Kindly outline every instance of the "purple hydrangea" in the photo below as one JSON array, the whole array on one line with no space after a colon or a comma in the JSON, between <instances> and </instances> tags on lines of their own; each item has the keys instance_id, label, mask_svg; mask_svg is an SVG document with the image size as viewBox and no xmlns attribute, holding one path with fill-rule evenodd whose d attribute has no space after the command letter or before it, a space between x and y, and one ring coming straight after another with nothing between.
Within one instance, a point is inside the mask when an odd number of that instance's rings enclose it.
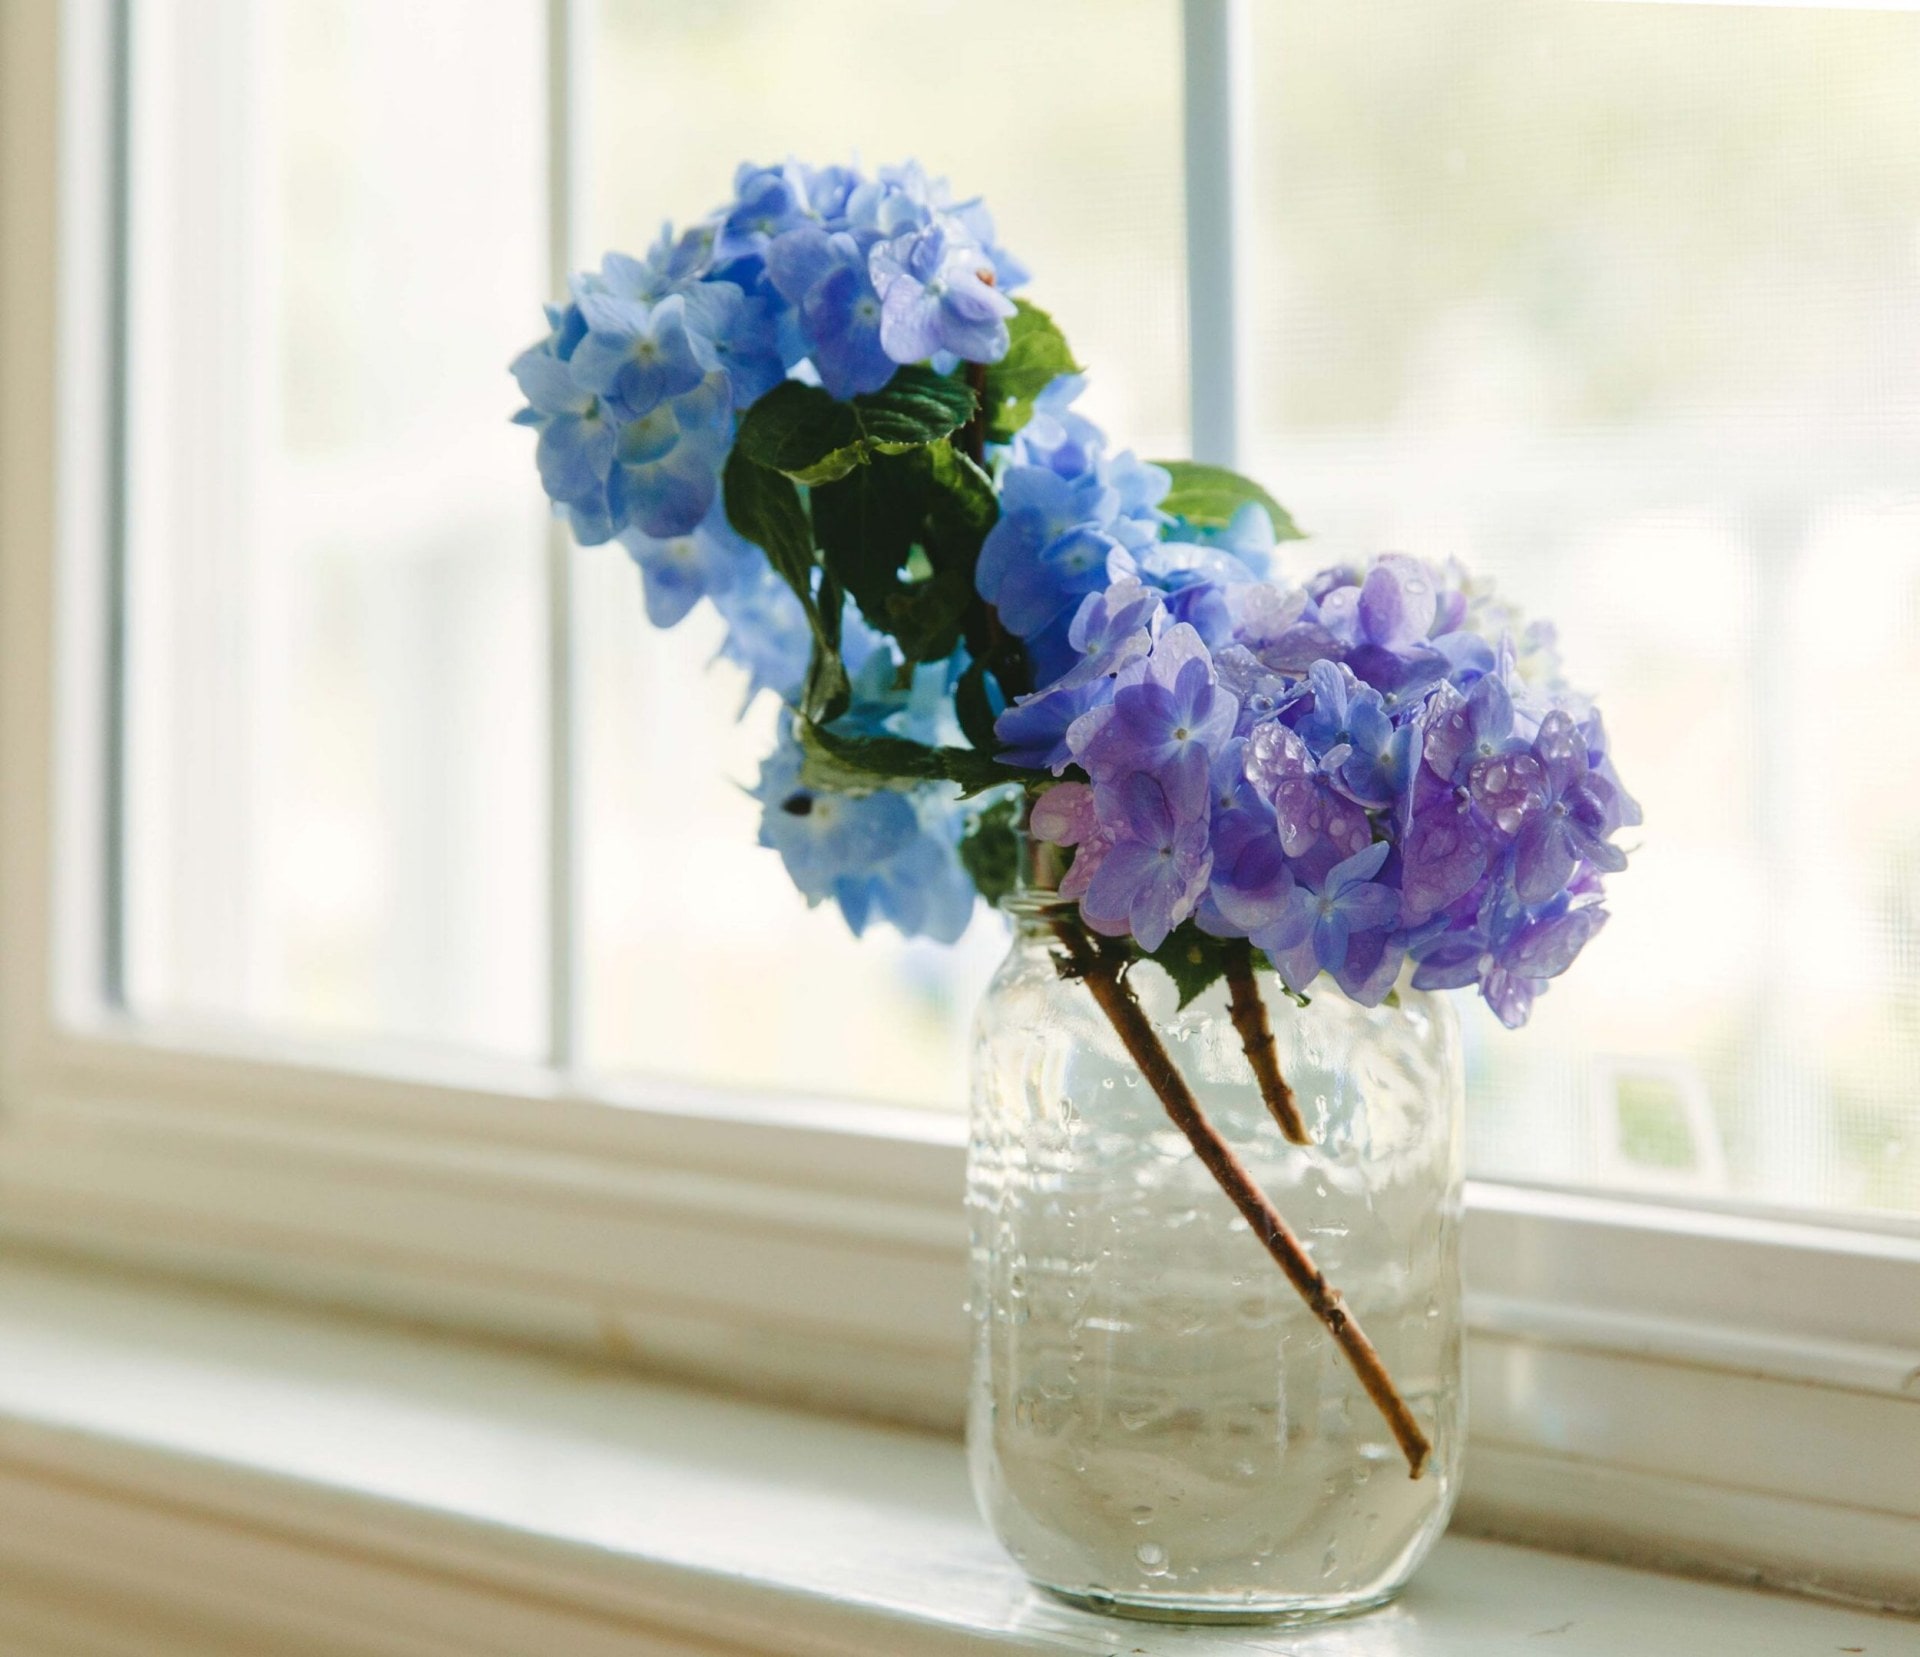
<instances>
[{"instance_id":1,"label":"purple hydrangea","mask_svg":"<svg viewBox=\"0 0 1920 1657\"><path fill-rule=\"evenodd\" d=\"M1030 832L1073 853L1061 888L1095 931L1128 936L1149 953L1188 919L1213 936L1251 940L1297 992L1324 976L1360 1003L1377 1004L1410 968L1417 987L1477 986L1501 1020L1515 1025L1606 921L1601 878L1625 866L1618 835L1641 819L1619 782L1599 717L1563 683L1550 636L1467 584L1458 570L1398 554L1323 571L1299 588L1265 578L1272 528L1244 511L1223 528L1197 530L1158 509L1165 490L1120 502L1097 429L1072 412L1067 382L1011 446L1000 521L979 564L979 590L1032 651L1040 684L999 716L1005 760L1062 778L1035 801ZM1075 550L1088 536L1103 536L1105 586Z\"/></svg>"},{"instance_id":2,"label":"purple hydrangea","mask_svg":"<svg viewBox=\"0 0 1920 1657\"><path fill-rule=\"evenodd\" d=\"M1177 922L1190 913L1205 885L1212 864L1206 813L1194 796L1192 767L1175 768L1158 775L1142 770L1130 771L1094 796L1104 848L1081 903L1083 916L1096 931L1111 935L1131 934L1146 951L1157 949Z\"/></svg>"}]
</instances>

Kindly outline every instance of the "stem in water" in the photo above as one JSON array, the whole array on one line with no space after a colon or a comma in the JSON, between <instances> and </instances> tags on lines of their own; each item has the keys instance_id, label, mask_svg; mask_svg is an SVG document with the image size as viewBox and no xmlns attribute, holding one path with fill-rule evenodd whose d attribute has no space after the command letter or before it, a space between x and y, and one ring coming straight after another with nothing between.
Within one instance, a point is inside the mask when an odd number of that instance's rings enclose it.
<instances>
[{"instance_id":1,"label":"stem in water","mask_svg":"<svg viewBox=\"0 0 1920 1657\"><path fill-rule=\"evenodd\" d=\"M1420 1478L1432 1447L1362 1328L1236 1155L1200 1110L1199 1104L1120 972L1123 958L1102 950L1074 920L1060 919L1054 926L1066 950L1062 971L1085 982L1134 1062L1199 1157L1309 1307L1339 1345L1403 1451L1413 1479Z\"/></svg>"},{"instance_id":2,"label":"stem in water","mask_svg":"<svg viewBox=\"0 0 1920 1657\"><path fill-rule=\"evenodd\" d=\"M1226 979L1230 993L1230 1014L1263 1098L1285 1137L1295 1145L1311 1144L1293 1092L1281 1071L1275 1038L1269 1022L1268 1011L1257 982L1250 945L1242 940L1229 943L1226 950Z\"/></svg>"}]
</instances>

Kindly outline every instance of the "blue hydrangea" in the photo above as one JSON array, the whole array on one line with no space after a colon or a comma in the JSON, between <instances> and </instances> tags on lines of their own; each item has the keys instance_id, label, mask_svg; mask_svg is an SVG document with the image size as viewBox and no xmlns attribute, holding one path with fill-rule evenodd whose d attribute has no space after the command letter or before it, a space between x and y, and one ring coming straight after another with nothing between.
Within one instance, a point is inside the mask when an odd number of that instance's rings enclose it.
<instances>
[{"instance_id":1,"label":"blue hydrangea","mask_svg":"<svg viewBox=\"0 0 1920 1657\"><path fill-rule=\"evenodd\" d=\"M897 361L911 362L945 356L987 363L1004 356L1009 346L1008 319L1015 313L1013 303L995 284L996 278L984 250L949 223L937 223L876 246L870 264L874 287L882 302L881 341L887 353Z\"/></svg>"},{"instance_id":2,"label":"blue hydrangea","mask_svg":"<svg viewBox=\"0 0 1920 1657\"><path fill-rule=\"evenodd\" d=\"M991 219L978 201L962 201L913 162L868 176L849 166L814 167L792 161L739 168L732 199L684 232L666 226L643 258L616 252L572 279L567 303L547 309L547 334L511 364L527 404L514 418L539 433L535 456L542 485L583 546L621 539L641 566L649 616L672 626L705 597L728 621L722 655L746 669L751 688L795 699L804 678L809 641L798 600L725 525L719 486L740 413L790 375L809 379L841 398L879 390L900 365L938 355L945 369L954 346L983 361L1006 351L1004 293L1026 274L995 240ZM875 268L905 252L939 313L922 351L903 335L888 350ZM977 312L995 323L968 333L965 318Z\"/></svg>"},{"instance_id":3,"label":"blue hydrangea","mask_svg":"<svg viewBox=\"0 0 1920 1657\"><path fill-rule=\"evenodd\" d=\"M779 294L791 307L806 357L812 362L822 385L835 397L847 398L881 389L891 377L897 365L881 338L881 302L870 277L867 252L853 234L809 225L780 236L768 249L768 275Z\"/></svg>"},{"instance_id":4,"label":"blue hydrangea","mask_svg":"<svg viewBox=\"0 0 1920 1657\"><path fill-rule=\"evenodd\" d=\"M743 163L735 178L735 200L716 215L715 258L723 262L763 255L774 239L784 231L808 222L811 194L808 170L794 162L765 168Z\"/></svg>"},{"instance_id":5,"label":"blue hydrangea","mask_svg":"<svg viewBox=\"0 0 1920 1657\"><path fill-rule=\"evenodd\" d=\"M780 852L791 876L811 904L833 900L856 935L877 920L889 923L903 935L952 942L966 929L976 900L975 888L958 855L967 815L956 789L946 783L845 795L809 787L802 778L802 754L788 719L777 751L765 764L756 794L763 806L762 843ZM954 685L966 665L964 651L947 661L917 664L908 674L893 642L868 626L849 601L842 616L842 654L852 685L852 705L831 727L843 736L893 736L928 744L950 744L962 740L953 709Z\"/></svg>"},{"instance_id":6,"label":"blue hydrangea","mask_svg":"<svg viewBox=\"0 0 1920 1657\"><path fill-rule=\"evenodd\" d=\"M727 522L723 505L717 502L691 531L658 539L631 528L620 537L642 573L646 614L655 627L671 628L681 621L702 598L713 598L717 604L738 587L752 585L761 571L772 573L759 549L739 536Z\"/></svg>"},{"instance_id":7,"label":"blue hydrangea","mask_svg":"<svg viewBox=\"0 0 1920 1657\"><path fill-rule=\"evenodd\" d=\"M728 587L710 592L712 603L727 625L719 655L746 672L748 680L742 711L764 690L789 705L799 700L810 657L812 633L800 603L789 584L760 557L751 570Z\"/></svg>"},{"instance_id":8,"label":"blue hydrangea","mask_svg":"<svg viewBox=\"0 0 1920 1657\"><path fill-rule=\"evenodd\" d=\"M780 346L781 331L774 301L757 287L751 294L732 282L709 281L688 292L684 302L692 325L691 342L697 360L706 372L724 374L734 410L744 410L786 377L788 365Z\"/></svg>"},{"instance_id":9,"label":"blue hydrangea","mask_svg":"<svg viewBox=\"0 0 1920 1657\"><path fill-rule=\"evenodd\" d=\"M695 347L683 294L671 294L653 304L590 291L579 303L588 331L570 359L571 376L581 388L596 395L617 420L630 421L649 415L664 401L700 387L710 373Z\"/></svg>"},{"instance_id":10,"label":"blue hydrangea","mask_svg":"<svg viewBox=\"0 0 1920 1657\"><path fill-rule=\"evenodd\" d=\"M1025 645L1038 680L1050 683L1075 665L1076 652L1067 634L1081 601L1117 580L1141 573L1137 557L1155 545L1168 519L1157 507L1171 487L1170 474L1125 452L1109 457L1099 429L1070 407L1084 383L1078 377L1057 379L1037 400L1034 418L1014 439L1000 482L1001 516L984 543L975 574L976 590Z\"/></svg>"},{"instance_id":11,"label":"blue hydrangea","mask_svg":"<svg viewBox=\"0 0 1920 1657\"><path fill-rule=\"evenodd\" d=\"M666 537L688 533L706 518L718 499L720 471L731 443L732 419L729 393L724 374L709 374L683 394L662 399L643 416L620 426L607 493L613 522L634 527L650 537Z\"/></svg>"},{"instance_id":12,"label":"blue hydrangea","mask_svg":"<svg viewBox=\"0 0 1920 1657\"><path fill-rule=\"evenodd\" d=\"M763 766L754 794L762 806L760 842L779 853L791 879L811 906L833 900L856 936L883 919L907 937L922 936L944 943L956 942L969 925L977 893L957 854L964 822L951 786L925 786L909 792L883 788L857 795L810 788L802 779L803 755L789 728Z\"/></svg>"},{"instance_id":13,"label":"blue hydrangea","mask_svg":"<svg viewBox=\"0 0 1920 1657\"><path fill-rule=\"evenodd\" d=\"M529 403L523 421L540 429L535 460L543 487L555 503L569 507L595 504L603 500L619 433L597 394L580 386L567 363L540 346L515 359L513 373Z\"/></svg>"}]
</instances>

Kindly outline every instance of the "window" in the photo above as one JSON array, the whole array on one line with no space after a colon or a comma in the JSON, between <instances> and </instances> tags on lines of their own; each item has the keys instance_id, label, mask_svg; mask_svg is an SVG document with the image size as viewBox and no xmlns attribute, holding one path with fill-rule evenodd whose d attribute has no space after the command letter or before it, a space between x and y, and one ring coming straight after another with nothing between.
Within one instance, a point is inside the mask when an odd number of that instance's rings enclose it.
<instances>
[{"instance_id":1,"label":"window","mask_svg":"<svg viewBox=\"0 0 1920 1657\"><path fill-rule=\"evenodd\" d=\"M125 885L122 933L104 940L116 986L139 1017L251 1020L264 1025L454 1043L532 1058L546 1050L544 514L518 485L525 460L496 358L547 283L544 33L536 7L507 5L485 30L467 26L460 5L236 4L129 7L127 140L124 802L114 877Z\"/></svg>"},{"instance_id":2,"label":"window","mask_svg":"<svg viewBox=\"0 0 1920 1657\"><path fill-rule=\"evenodd\" d=\"M1308 526L1342 543L1456 553L1528 607L1556 618L1577 684L1594 686L1648 821L1606 933L1517 1038L1477 1019L1469 1163L1483 1175L1920 1218L1919 771L1887 760L1875 717L1840 713L1843 701L1899 706L1920 670L1920 103L1920 16L1854 10L1371 1L1256 9L1254 460Z\"/></svg>"},{"instance_id":3,"label":"window","mask_svg":"<svg viewBox=\"0 0 1920 1657\"><path fill-rule=\"evenodd\" d=\"M1904 346L1920 276L1920 120L1909 97L1920 34L1902 15L1375 1L1333 12L1281 6L1255 12L1245 264L1249 459L1333 545L1454 552L1562 623L1581 680L1600 686L1651 821L1611 932L1522 1037L1477 1040L1473 1165L1488 1175L1834 1208L1920 1212L1914 885L1920 824L1872 722L1813 714L1790 689L1842 651L1879 683L1913 676L1916 356ZM558 1046L543 966L578 928L578 1060L705 1084L960 1106L966 1010L999 945L984 918L960 952L847 936L836 915L796 904L741 792L768 743L765 705L739 724L731 670L698 671L715 638L647 635L617 550L571 556L579 741L568 753L576 914L549 925L545 537L500 366L547 283L548 179L543 19L526 4L475 30L466 7L132 7L125 573L124 996L135 1011L455 1043L532 1058ZM987 196L1091 365L1101 414L1149 454L1187 447L1178 13L1169 0L1046 10L930 7L851 52L862 5L693 8L624 0L583 13L574 249L633 244L719 195L736 155L916 154ZM423 90L409 67L430 56L449 70ZM1032 49L1008 65L997 43L1016 30Z\"/></svg>"},{"instance_id":4,"label":"window","mask_svg":"<svg viewBox=\"0 0 1920 1657\"><path fill-rule=\"evenodd\" d=\"M1920 265L1920 15L1894 10L1390 0L1064 0L1047 6L873 1L457 0L67 4L8 13L0 181L0 930L0 1235L519 1334L947 1423L959 1394L961 1030L999 939L985 919L956 953L850 939L790 891L740 795L766 737L695 627L650 634L619 551L570 552L543 517L504 367L559 273L716 197L741 154L915 154L987 197L1094 376L1095 413L1146 454L1241 455L1329 546L1455 553L1561 624L1577 678L1600 687L1649 822L1612 926L1523 1037L1475 1041L1477 1522L1740 1563L1847 1592L1912 1579L1920 1472L1905 1462L1920 1352L1920 1099L1914 1092L1920 819L1898 735L1864 719L1916 676Z\"/></svg>"}]
</instances>

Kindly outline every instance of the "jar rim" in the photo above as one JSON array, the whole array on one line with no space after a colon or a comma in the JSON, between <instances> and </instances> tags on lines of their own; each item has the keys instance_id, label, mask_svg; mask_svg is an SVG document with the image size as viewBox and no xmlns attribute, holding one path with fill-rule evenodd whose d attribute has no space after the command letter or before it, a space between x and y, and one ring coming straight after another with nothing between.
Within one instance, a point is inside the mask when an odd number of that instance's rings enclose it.
<instances>
[{"instance_id":1,"label":"jar rim","mask_svg":"<svg viewBox=\"0 0 1920 1657\"><path fill-rule=\"evenodd\" d=\"M1078 912L1078 901L1051 889L1027 887L1017 887L1000 897L997 907L1004 913L1016 918L1032 918L1051 919Z\"/></svg>"}]
</instances>

